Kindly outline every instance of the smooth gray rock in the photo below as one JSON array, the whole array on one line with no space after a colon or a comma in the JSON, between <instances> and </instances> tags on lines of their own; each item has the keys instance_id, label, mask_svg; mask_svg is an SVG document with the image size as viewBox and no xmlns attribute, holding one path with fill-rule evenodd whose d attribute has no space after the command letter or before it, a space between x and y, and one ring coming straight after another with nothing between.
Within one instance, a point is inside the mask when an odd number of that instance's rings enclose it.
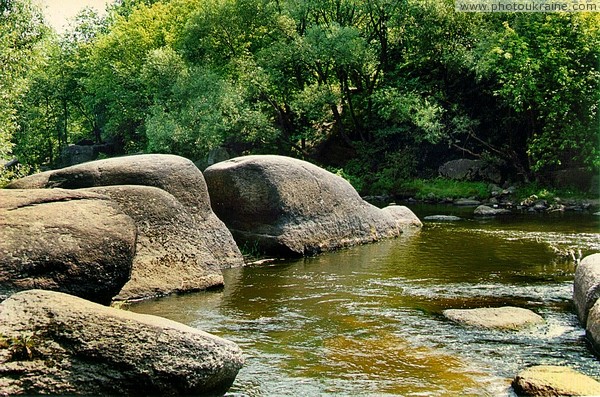
<instances>
[{"instance_id":1,"label":"smooth gray rock","mask_svg":"<svg viewBox=\"0 0 600 397\"><path fill-rule=\"evenodd\" d=\"M581 324L585 327L587 322L588 313L600 296L600 252L584 257L576 268L575 275L573 293L573 300L576 311Z\"/></svg>"},{"instance_id":2,"label":"smooth gray rock","mask_svg":"<svg viewBox=\"0 0 600 397\"><path fill-rule=\"evenodd\" d=\"M511 214L511 211L506 209L493 208L488 206L483 205L479 205L474 211L474 215L481 216L489 216L506 215Z\"/></svg>"},{"instance_id":3,"label":"smooth gray rock","mask_svg":"<svg viewBox=\"0 0 600 397\"><path fill-rule=\"evenodd\" d=\"M6 395L28 394L116 396L114 395L152 395L171 396L186 395L209 396L223 395L232 384L244 361L241 350L234 343L196 329L163 318L135 313L103 306L65 294L49 291L31 290L15 294L0 304L0 333L4 339L0 352L0 391ZM26 343L12 343L13 337Z\"/></svg>"},{"instance_id":4,"label":"smooth gray rock","mask_svg":"<svg viewBox=\"0 0 600 397\"><path fill-rule=\"evenodd\" d=\"M249 244L263 252L276 255L293 256L312 254L396 236L402 232L398 219L390 210L384 211L364 201L346 180L307 162L286 157L269 155L241 157L222 162L207 168L204 173L210 193L214 211L227 225L240 245Z\"/></svg>"},{"instance_id":5,"label":"smooth gray rock","mask_svg":"<svg viewBox=\"0 0 600 397\"><path fill-rule=\"evenodd\" d=\"M540 365L527 368L521 371L515 378L512 383L513 388L518 395L546 397L553 396L596 396L600 395L600 383L594 379L578 372L568 367L544 365Z\"/></svg>"},{"instance_id":6,"label":"smooth gray rock","mask_svg":"<svg viewBox=\"0 0 600 397\"><path fill-rule=\"evenodd\" d=\"M74 189L105 186L124 185L140 185L156 187L166 191L178 200L201 227L198 231L198 238L203 239L210 251L219 261L222 268L243 265L243 258L229 231L212 211L205 180L202 174L192 162L180 156L153 154L121 157L95 161L43 173L20 179L9 184L8 188L36 189L43 188L59 188Z\"/></svg>"},{"instance_id":7,"label":"smooth gray rock","mask_svg":"<svg viewBox=\"0 0 600 397\"><path fill-rule=\"evenodd\" d=\"M39 288L69 293L97 302L108 304L113 296L117 294L129 278L135 251L136 227L132 219L121 211L108 197L96 193L55 189L33 190L18 190L0 189L0 299L18 291L34 288Z\"/></svg>"},{"instance_id":8,"label":"smooth gray rock","mask_svg":"<svg viewBox=\"0 0 600 397\"><path fill-rule=\"evenodd\" d=\"M491 308L461 309L450 309L443 311L443 315L447 318L455 322L470 326L482 328L512 330L518 330L533 325L545 323L543 318L531 310L515 307L505 306L507 307Z\"/></svg>"},{"instance_id":9,"label":"smooth gray rock","mask_svg":"<svg viewBox=\"0 0 600 397\"><path fill-rule=\"evenodd\" d=\"M121 185L85 189L85 190L102 194L109 197L128 215L133 219L137 227L136 255L134 256L130 279L113 300L137 300L177 293L195 291L223 285L223 278L218 259L212 253L211 248L206 243L204 237L211 230L203 230L203 223L199 223L177 199L164 190L147 186Z\"/></svg>"}]
</instances>

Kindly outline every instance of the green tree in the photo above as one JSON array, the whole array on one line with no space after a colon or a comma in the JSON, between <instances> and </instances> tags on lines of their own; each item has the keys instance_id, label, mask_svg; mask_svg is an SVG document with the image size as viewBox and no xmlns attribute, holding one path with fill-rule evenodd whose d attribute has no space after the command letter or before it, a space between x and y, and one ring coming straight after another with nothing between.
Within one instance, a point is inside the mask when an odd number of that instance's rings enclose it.
<instances>
[{"instance_id":1,"label":"green tree","mask_svg":"<svg viewBox=\"0 0 600 397\"><path fill-rule=\"evenodd\" d=\"M82 138L98 139L99 132L97 118L85 99L89 96L81 83L86 74L85 70L91 44L103 28L103 22L92 8L83 10L76 18L66 33L60 36L51 36L40 49L39 63L30 65L28 72L29 87L18 107L18 119L19 129L13 137L17 146L16 153L22 162L39 165L56 165L61 148Z\"/></svg>"},{"instance_id":2,"label":"green tree","mask_svg":"<svg viewBox=\"0 0 600 397\"><path fill-rule=\"evenodd\" d=\"M147 58L152 51L164 47L172 46L186 22L187 17L193 9L195 2L183 0L175 1L167 3L158 2L149 6L143 4L136 6L129 16L111 15L112 22L106 34L99 35L90 53L84 85L85 89L91 94L90 105L98 115L97 120L102 124L98 126L104 135L129 152L144 151L146 146L146 141L144 121L152 104L153 93L148 91L149 85L144 81L142 73Z\"/></svg>"},{"instance_id":3,"label":"green tree","mask_svg":"<svg viewBox=\"0 0 600 397\"><path fill-rule=\"evenodd\" d=\"M39 44L44 38L47 32L40 9L28 0L0 0L0 159L10 156L13 144L12 139L14 133L18 130L17 117L17 108L28 87L27 71L29 66L36 63L39 55Z\"/></svg>"},{"instance_id":4,"label":"green tree","mask_svg":"<svg viewBox=\"0 0 600 397\"><path fill-rule=\"evenodd\" d=\"M554 13L550 14L515 15L502 21L502 26L484 46L485 51L478 64L480 76L493 76L495 81L492 87L493 93L515 114L503 128L520 130L524 143L519 147L525 151L531 167L535 172L557 166L600 166L598 147L598 126L600 121L597 110L600 97L600 72L598 65L600 58L600 19L597 14L575 13L570 14ZM512 134L506 130L503 135L511 139Z\"/></svg>"}]
</instances>

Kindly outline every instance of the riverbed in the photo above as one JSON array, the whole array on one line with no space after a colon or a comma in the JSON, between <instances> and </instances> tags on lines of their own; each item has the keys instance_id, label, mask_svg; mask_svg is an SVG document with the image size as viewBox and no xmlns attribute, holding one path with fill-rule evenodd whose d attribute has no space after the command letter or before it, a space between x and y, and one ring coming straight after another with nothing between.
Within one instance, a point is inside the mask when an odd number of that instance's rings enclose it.
<instances>
[{"instance_id":1,"label":"riverbed","mask_svg":"<svg viewBox=\"0 0 600 397\"><path fill-rule=\"evenodd\" d=\"M572 284L577 258L600 251L600 217L587 213L521 214L514 216L478 219L471 216L473 209L447 206L413 206L413 210L421 219L432 214L458 215L464 219L454 222L424 222L423 228L394 239L303 259L280 261L224 271L225 287L221 290L167 297L132 305L132 311L163 316L234 341L245 351L246 363L227 396L513 396L509 381L524 367L541 364L566 365L600 380L600 364L586 346L583 329L579 325L572 306ZM520 331L493 331L464 327L443 318L442 311L451 308L497 307L505 304L532 309L546 320L544 325Z\"/></svg>"}]
</instances>

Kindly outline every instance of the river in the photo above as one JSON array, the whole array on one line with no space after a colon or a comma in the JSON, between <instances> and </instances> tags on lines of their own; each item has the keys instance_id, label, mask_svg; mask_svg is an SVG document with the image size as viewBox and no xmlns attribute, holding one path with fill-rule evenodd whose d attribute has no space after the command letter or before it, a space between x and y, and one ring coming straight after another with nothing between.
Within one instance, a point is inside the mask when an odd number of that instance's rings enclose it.
<instances>
[{"instance_id":1,"label":"river","mask_svg":"<svg viewBox=\"0 0 600 397\"><path fill-rule=\"evenodd\" d=\"M227 396L514 396L509 384L517 372L527 366L541 364L566 365L600 380L600 364L586 347L583 331L574 314L571 300L575 261L562 253L570 250L577 256L600 252L600 217L581 213L551 214L527 214L478 220L471 216L473 208L422 206L410 207L421 218L433 214L460 215L464 220L449 223L425 221L422 230L395 239L298 260L279 261L224 271L225 286L222 290L167 297L132 305L132 311L163 316L235 341L245 351L246 363ZM521 331L492 331L465 327L446 320L441 311L450 308L498 307L505 304L532 309L547 321L544 325Z\"/></svg>"}]
</instances>

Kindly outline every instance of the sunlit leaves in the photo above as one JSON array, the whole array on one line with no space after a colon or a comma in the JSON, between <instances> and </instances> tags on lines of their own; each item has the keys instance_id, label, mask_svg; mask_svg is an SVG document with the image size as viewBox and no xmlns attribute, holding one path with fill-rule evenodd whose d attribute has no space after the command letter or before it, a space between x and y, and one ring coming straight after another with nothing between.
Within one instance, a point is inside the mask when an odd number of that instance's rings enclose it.
<instances>
[{"instance_id":1,"label":"sunlit leaves","mask_svg":"<svg viewBox=\"0 0 600 397\"><path fill-rule=\"evenodd\" d=\"M374 96L374 103L379 115L390 124L394 124L398 126L404 124L410 127L413 132L411 138L417 142L427 141L431 143L437 143L442 138L444 131L444 125L441 120L445 110L431 98L425 98L413 92L403 92L397 89L387 88L378 91Z\"/></svg>"}]
</instances>

